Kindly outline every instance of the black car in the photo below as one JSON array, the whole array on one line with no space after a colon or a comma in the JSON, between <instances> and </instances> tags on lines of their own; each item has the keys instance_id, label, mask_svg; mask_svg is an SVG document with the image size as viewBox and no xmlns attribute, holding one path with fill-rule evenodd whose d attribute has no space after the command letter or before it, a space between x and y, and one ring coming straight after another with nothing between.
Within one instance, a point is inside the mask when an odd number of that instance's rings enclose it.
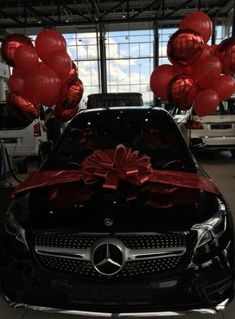
<instances>
[{"instance_id":1,"label":"black car","mask_svg":"<svg viewBox=\"0 0 235 319\"><path fill-rule=\"evenodd\" d=\"M193 157L188 149L180 132L169 113L160 108L117 107L109 109L95 109L82 111L71 121L51 154L39 171L30 175L26 181L15 190L13 201L5 217L5 227L1 234L1 291L6 300L14 307L28 306L34 309L72 313L97 317L139 317L177 314L190 312L213 313L224 308L233 299L234 285L233 240L233 225L229 208L219 191Z\"/></svg>"}]
</instances>

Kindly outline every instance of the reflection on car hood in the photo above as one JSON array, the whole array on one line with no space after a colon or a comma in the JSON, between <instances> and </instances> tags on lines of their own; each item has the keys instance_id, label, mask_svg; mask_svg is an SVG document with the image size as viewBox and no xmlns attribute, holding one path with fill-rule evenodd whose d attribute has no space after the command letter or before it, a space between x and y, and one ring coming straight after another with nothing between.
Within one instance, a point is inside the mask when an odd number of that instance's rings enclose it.
<instances>
[{"instance_id":1,"label":"reflection on car hood","mask_svg":"<svg viewBox=\"0 0 235 319\"><path fill-rule=\"evenodd\" d=\"M147 232L168 231L172 230L177 231L183 231L189 229L193 224L202 222L208 219L217 211L218 205L215 195L203 191L199 191L199 196L196 201L188 202L188 204L174 204L170 207L164 206L164 203L157 208L150 205L145 194L142 194L131 200L121 194L115 197L111 194L97 193L90 199L82 203L77 203L63 207L49 198L47 189L33 191L28 195L16 199L13 206L13 211L17 212L17 220L23 225L26 230L35 229L53 229L57 228L69 230L75 229L82 232L102 232L106 231L117 232ZM107 228L105 221L110 218L112 222ZM66 193L64 197L64 202L66 202Z\"/></svg>"}]
</instances>

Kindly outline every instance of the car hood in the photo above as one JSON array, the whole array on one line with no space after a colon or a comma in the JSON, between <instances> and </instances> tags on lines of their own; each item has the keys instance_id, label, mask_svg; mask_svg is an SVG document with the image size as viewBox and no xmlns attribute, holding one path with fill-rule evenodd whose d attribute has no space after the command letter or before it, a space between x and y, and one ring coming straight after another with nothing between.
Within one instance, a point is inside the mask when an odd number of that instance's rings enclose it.
<instances>
[{"instance_id":1,"label":"car hood","mask_svg":"<svg viewBox=\"0 0 235 319\"><path fill-rule=\"evenodd\" d=\"M65 231L94 232L151 232L174 231L185 231L191 228L194 224L203 222L211 217L218 210L218 203L216 195L202 191L198 191L196 199L194 195L189 201L189 192L186 198L174 203L165 202L164 195L157 195L158 197L154 204L149 200L148 193L140 194L130 194L123 196L123 194L113 194L116 192L111 192L105 193L101 192L94 194L89 198L81 202L68 200L68 195L66 191L55 200L52 198L53 194L50 189L41 189L32 191L15 199L12 206L12 210L17 220L27 231L40 230L48 230L61 229Z\"/></svg>"}]
</instances>

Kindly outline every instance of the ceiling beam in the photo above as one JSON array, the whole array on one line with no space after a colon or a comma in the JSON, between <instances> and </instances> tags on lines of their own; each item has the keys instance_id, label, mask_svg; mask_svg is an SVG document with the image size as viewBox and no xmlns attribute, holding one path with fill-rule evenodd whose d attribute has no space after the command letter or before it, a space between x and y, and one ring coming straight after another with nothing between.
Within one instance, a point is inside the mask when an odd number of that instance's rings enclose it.
<instances>
[{"instance_id":1,"label":"ceiling beam","mask_svg":"<svg viewBox=\"0 0 235 319\"><path fill-rule=\"evenodd\" d=\"M138 16L142 13L149 10L150 9L151 9L154 4L159 3L160 5L161 1L162 0L157 0L153 1L148 5L144 7L136 13L129 18L133 19Z\"/></svg>"},{"instance_id":2,"label":"ceiling beam","mask_svg":"<svg viewBox=\"0 0 235 319\"><path fill-rule=\"evenodd\" d=\"M13 16L12 15L7 13L3 10L0 10L0 14L4 16L4 17L12 20L16 22L17 22L17 23L22 25L23 24L24 26L24 22L23 22L17 18Z\"/></svg>"},{"instance_id":3,"label":"ceiling beam","mask_svg":"<svg viewBox=\"0 0 235 319\"><path fill-rule=\"evenodd\" d=\"M181 9L185 7L193 1L195 0L189 0L185 2L178 6L176 7L178 8L176 8L167 14L164 15L164 17L168 17L175 13Z\"/></svg>"},{"instance_id":4,"label":"ceiling beam","mask_svg":"<svg viewBox=\"0 0 235 319\"><path fill-rule=\"evenodd\" d=\"M48 23L48 20L54 23L54 22L58 22L56 20L44 13L39 10L32 7L31 5L27 4L27 7L28 11L29 11L36 17L41 19L42 20L46 23Z\"/></svg>"},{"instance_id":5,"label":"ceiling beam","mask_svg":"<svg viewBox=\"0 0 235 319\"><path fill-rule=\"evenodd\" d=\"M175 16L174 19L168 19L167 15L162 17L158 17L158 18L154 17L148 18L137 18L133 20L131 19L127 20L129 19L122 20L118 19L102 20L101 23L109 25L115 24L132 23L130 22L136 23L153 22L157 20L163 25L165 22L169 27L169 25L173 25L173 26L177 24L182 20L182 16ZM89 26L94 25L94 29L101 22L95 21L95 23L92 21L71 21L67 23L63 21L60 22L60 23L56 21L55 23L50 22L46 25L54 27L59 26L72 26L77 25L78 27L81 26ZM0 28L10 29L22 27L23 24L24 28L25 28L24 24L21 23L21 25L17 24L12 24L8 25L4 24L0 24ZM28 20L27 28L40 27L39 23L31 22ZM225 18L226 14L219 16Z\"/></svg>"},{"instance_id":6,"label":"ceiling beam","mask_svg":"<svg viewBox=\"0 0 235 319\"><path fill-rule=\"evenodd\" d=\"M82 18L87 21L92 22L92 19L91 18L86 16L76 9L74 8L69 7L68 5L63 4L63 7L73 14L74 15L80 16Z\"/></svg>"},{"instance_id":7,"label":"ceiling beam","mask_svg":"<svg viewBox=\"0 0 235 319\"><path fill-rule=\"evenodd\" d=\"M128 1L120 1L118 4L109 9L102 14L100 18L102 18L108 14L112 12L118 8L123 4L127 2Z\"/></svg>"}]
</instances>

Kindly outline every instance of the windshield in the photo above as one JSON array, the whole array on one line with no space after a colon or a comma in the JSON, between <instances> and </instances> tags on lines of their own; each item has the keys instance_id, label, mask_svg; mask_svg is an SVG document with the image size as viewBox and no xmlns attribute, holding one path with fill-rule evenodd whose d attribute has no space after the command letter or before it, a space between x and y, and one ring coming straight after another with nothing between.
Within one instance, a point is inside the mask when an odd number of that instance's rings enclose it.
<instances>
[{"instance_id":1,"label":"windshield","mask_svg":"<svg viewBox=\"0 0 235 319\"><path fill-rule=\"evenodd\" d=\"M80 113L69 125L66 129L55 150L49 161L44 165L43 169L76 169L74 165L69 166L68 164L79 164L89 155L96 150L100 149L102 150L113 149L119 144L123 144L127 147L131 147L134 150L138 150L141 154L145 154L151 157L151 161L153 168L165 168L166 164L172 161L181 161L189 163L189 170L195 166L184 141L176 125L170 116L166 113L155 110L139 109L133 109L119 110L105 110Z\"/></svg>"}]
</instances>

